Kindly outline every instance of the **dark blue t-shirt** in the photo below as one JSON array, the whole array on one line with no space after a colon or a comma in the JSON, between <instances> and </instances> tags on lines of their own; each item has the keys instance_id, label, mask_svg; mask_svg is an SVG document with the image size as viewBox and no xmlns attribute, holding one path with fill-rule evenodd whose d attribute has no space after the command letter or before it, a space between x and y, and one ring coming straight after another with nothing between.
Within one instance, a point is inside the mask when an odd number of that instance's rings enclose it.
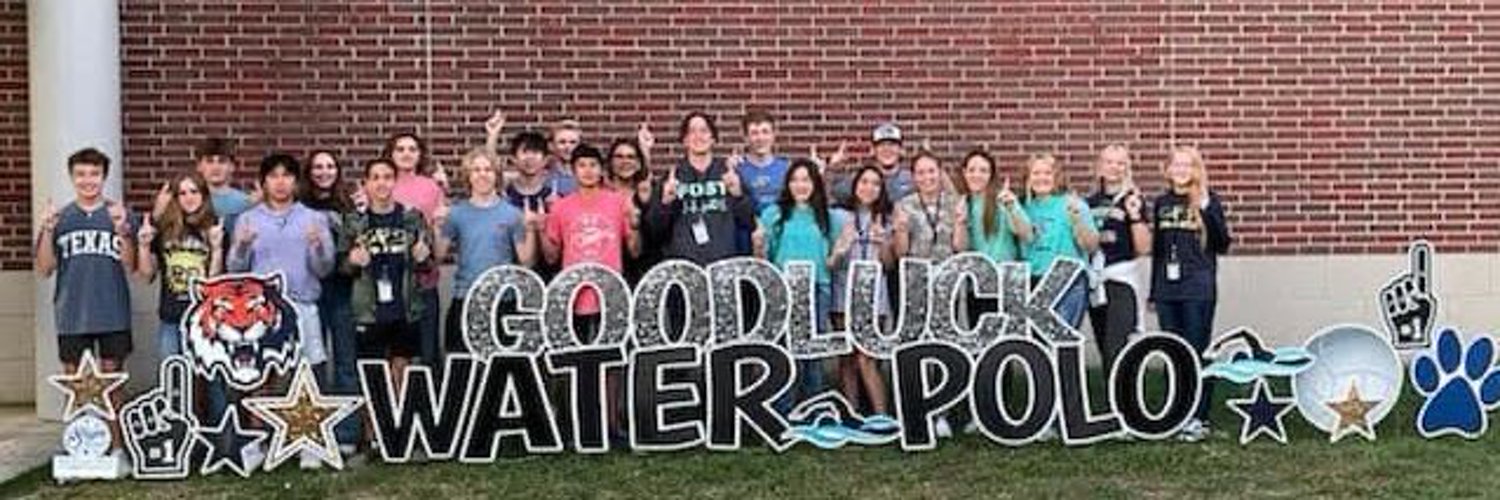
<instances>
[{"instance_id":1,"label":"dark blue t-shirt","mask_svg":"<svg viewBox=\"0 0 1500 500\"><path fill-rule=\"evenodd\" d=\"M1159 301L1216 301L1217 256L1227 252L1232 242L1221 202L1217 194L1210 192L1207 207L1191 207L1187 197L1168 191L1156 198L1154 208L1151 299Z\"/></svg>"},{"instance_id":2,"label":"dark blue t-shirt","mask_svg":"<svg viewBox=\"0 0 1500 500\"><path fill-rule=\"evenodd\" d=\"M398 204L395 209L385 214L368 212L368 224L362 236L363 244L370 254L370 263L367 267L367 272L375 281L377 287L375 317L377 323L405 322L407 303L405 299L404 280L410 263L410 248L415 243L416 235L410 234L402 223L404 208Z\"/></svg>"},{"instance_id":3,"label":"dark blue t-shirt","mask_svg":"<svg viewBox=\"0 0 1500 500\"><path fill-rule=\"evenodd\" d=\"M60 209L52 243L57 260L56 283L54 298L54 315L56 330L59 335L98 334L130 330L131 320L129 289L125 270L122 265L122 251L133 251L115 231L108 209L108 203L101 203L90 211L83 210L74 202ZM127 231L134 231L132 223Z\"/></svg>"},{"instance_id":4,"label":"dark blue t-shirt","mask_svg":"<svg viewBox=\"0 0 1500 500\"><path fill-rule=\"evenodd\" d=\"M1125 205L1127 198L1123 195L1111 195L1101 191L1097 191L1086 199L1098 228L1100 251L1105 259L1105 266L1136 259L1137 253L1131 231L1131 225L1137 221L1130 219ZM1140 211L1140 221L1149 224L1151 219L1151 209L1142 196L1142 207Z\"/></svg>"},{"instance_id":5,"label":"dark blue t-shirt","mask_svg":"<svg viewBox=\"0 0 1500 500\"><path fill-rule=\"evenodd\" d=\"M507 185L504 190L504 195L506 202L519 210L525 210L529 207L534 210L544 206L547 199L553 195L554 191L551 183L545 183L538 191L528 194L522 193L515 188L514 185ZM561 196L562 192L557 194Z\"/></svg>"}]
</instances>

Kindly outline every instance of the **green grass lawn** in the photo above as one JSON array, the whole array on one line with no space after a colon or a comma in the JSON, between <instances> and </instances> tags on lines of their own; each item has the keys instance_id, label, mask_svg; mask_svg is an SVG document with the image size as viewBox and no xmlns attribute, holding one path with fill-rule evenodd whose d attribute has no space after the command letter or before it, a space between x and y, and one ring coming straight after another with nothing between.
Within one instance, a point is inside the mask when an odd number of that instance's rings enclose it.
<instances>
[{"instance_id":1,"label":"green grass lawn","mask_svg":"<svg viewBox=\"0 0 1500 500\"><path fill-rule=\"evenodd\" d=\"M55 486L43 469L1 486L0 495L45 498L368 498L389 497L439 499L459 497L523 498L756 497L944 498L1123 497L1170 498L1195 497L1383 497L1414 498L1494 497L1500 489L1500 441L1493 435L1471 442L1456 438L1427 441L1414 434L1413 422L1418 397L1410 393L1377 430L1380 440L1373 443L1351 435L1336 445L1293 413L1287 416L1290 444L1283 446L1269 440L1239 446L1237 417L1221 404L1215 407L1216 434L1206 442L1115 442L1069 449L1054 441L1015 449L999 446L975 434L943 442L935 452L903 453L896 446L822 451L801 445L781 455L762 449L728 452L695 451L644 455L617 453L601 456L557 455L504 460L488 466L435 463L416 465L368 465L342 472L301 472L292 459L279 470L243 479L223 475L172 482L114 482Z\"/></svg>"}]
</instances>

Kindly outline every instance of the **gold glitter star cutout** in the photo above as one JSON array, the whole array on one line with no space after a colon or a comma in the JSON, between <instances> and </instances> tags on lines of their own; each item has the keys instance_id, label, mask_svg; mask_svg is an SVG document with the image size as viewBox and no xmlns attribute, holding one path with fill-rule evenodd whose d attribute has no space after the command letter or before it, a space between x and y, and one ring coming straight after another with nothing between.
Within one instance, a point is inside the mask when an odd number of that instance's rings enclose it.
<instances>
[{"instance_id":1,"label":"gold glitter star cutout","mask_svg":"<svg viewBox=\"0 0 1500 500\"><path fill-rule=\"evenodd\" d=\"M272 469L282 462L303 450L311 450L325 463L336 469L342 468L342 459L338 452L333 430L336 424L352 414L363 402L357 397L325 396L320 392L310 366L303 362L299 367L284 396L249 398L242 401L245 407L261 417L273 429L270 449L267 454L266 469Z\"/></svg>"},{"instance_id":2,"label":"gold glitter star cutout","mask_svg":"<svg viewBox=\"0 0 1500 500\"><path fill-rule=\"evenodd\" d=\"M127 373L104 373L99 370L98 364L91 351L85 350L74 373L63 375L53 375L48 377L49 383L63 391L67 396L63 417L65 421L70 421L83 412L91 410L104 419L111 420L116 419L116 409L110 395L124 384L129 378Z\"/></svg>"},{"instance_id":3,"label":"gold glitter star cutout","mask_svg":"<svg viewBox=\"0 0 1500 500\"><path fill-rule=\"evenodd\" d=\"M1381 400L1365 400L1361 398L1356 384L1351 382L1344 400L1326 401L1324 404L1338 415L1338 421L1330 436L1330 442L1335 442L1351 432L1359 434L1369 440L1374 440L1375 436L1373 427L1368 420L1368 415L1371 410L1382 402Z\"/></svg>"}]
</instances>

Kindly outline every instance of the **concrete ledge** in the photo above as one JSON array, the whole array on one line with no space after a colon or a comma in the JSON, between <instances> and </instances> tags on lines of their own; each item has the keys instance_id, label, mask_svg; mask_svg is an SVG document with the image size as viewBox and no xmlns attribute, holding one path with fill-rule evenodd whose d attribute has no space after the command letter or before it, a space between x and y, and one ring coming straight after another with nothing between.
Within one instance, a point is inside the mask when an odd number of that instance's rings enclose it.
<instances>
[{"instance_id":1,"label":"concrete ledge","mask_svg":"<svg viewBox=\"0 0 1500 500\"><path fill-rule=\"evenodd\" d=\"M1220 278L1220 300L1216 322L1216 333L1240 325L1252 327L1273 343L1282 345L1300 343L1322 327L1337 323L1360 323L1384 331L1378 307L1378 291L1392 276L1408 267L1406 255L1374 256L1252 257L1225 259ZM1500 332L1500 277L1500 255L1476 254L1443 255L1439 248L1434 280L1439 299L1438 324L1458 327L1466 333Z\"/></svg>"},{"instance_id":2,"label":"concrete ledge","mask_svg":"<svg viewBox=\"0 0 1500 500\"><path fill-rule=\"evenodd\" d=\"M6 482L48 462L54 453L61 448L62 424L38 421L35 410L28 406L0 406L0 483Z\"/></svg>"}]
</instances>

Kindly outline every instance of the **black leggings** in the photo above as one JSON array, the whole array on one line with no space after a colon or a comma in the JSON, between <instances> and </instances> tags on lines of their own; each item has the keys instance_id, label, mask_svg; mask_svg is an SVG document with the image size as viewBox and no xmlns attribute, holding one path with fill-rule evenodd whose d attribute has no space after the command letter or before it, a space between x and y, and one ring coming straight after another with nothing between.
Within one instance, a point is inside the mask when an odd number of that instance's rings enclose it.
<instances>
[{"instance_id":1,"label":"black leggings","mask_svg":"<svg viewBox=\"0 0 1500 500\"><path fill-rule=\"evenodd\" d=\"M1101 357L1101 365L1107 374L1112 367L1115 360L1128 341L1130 335L1137 329L1139 314L1135 291L1130 285L1114 281L1104 281L1107 304L1090 308L1089 313L1090 321Z\"/></svg>"}]
</instances>

